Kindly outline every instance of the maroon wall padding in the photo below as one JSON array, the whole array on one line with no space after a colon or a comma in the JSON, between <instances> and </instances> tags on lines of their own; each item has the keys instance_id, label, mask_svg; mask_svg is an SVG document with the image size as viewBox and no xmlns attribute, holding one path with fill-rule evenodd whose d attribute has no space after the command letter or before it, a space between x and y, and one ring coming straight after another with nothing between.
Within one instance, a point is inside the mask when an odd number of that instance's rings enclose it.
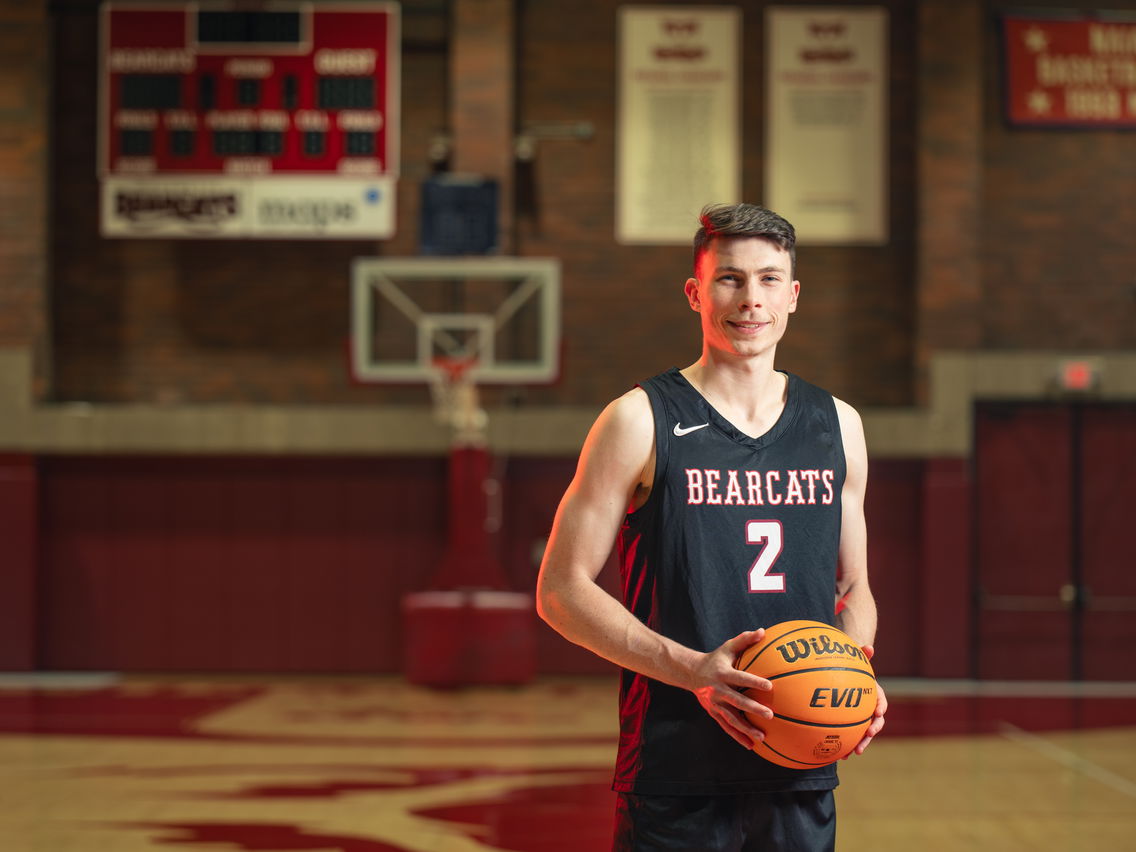
<instances>
[{"instance_id":1,"label":"maroon wall padding","mask_svg":"<svg viewBox=\"0 0 1136 852\"><path fill-rule=\"evenodd\" d=\"M882 460L871 463L865 505L868 536L869 578L880 617L872 664L879 675L909 674L919 670L919 643L920 543L923 463L919 461Z\"/></svg>"},{"instance_id":2,"label":"maroon wall padding","mask_svg":"<svg viewBox=\"0 0 1136 852\"><path fill-rule=\"evenodd\" d=\"M971 464L967 459L931 459L926 462L923 480L920 550L909 567L918 585L918 599L913 611L918 616L919 661L913 670L925 677L960 678L970 676L970 645L972 634L970 619L973 577L972 569Z\"/></svg>"},{"instance_id":3,"label":"maroon wall padding","mask_svg":"<svg viewBox=\"0 0 1136 852\"><path fill-rule=\"evenodd\" d=\"M1082 669L1086 679L1130 680L1134 669L1131 653L1136 635L1136 582L1133 509L1136 505L1136 405L1096 406L1084 409L1080 426L1081 480L1080 566L1085 593L1085 609L1082 624Z\"/></svg>"},{"instance_id":4,"label":"maroon wall padding","mask_svg":"<svg viewBox=\"0 0 1136 852\"><path fill-rule=\"evenodd\" d=\"M35 600L38 530L37 528L38 480L36 461L33 456L0 454L0 605L0 670L30 670L35 668L36 647Z\"/></svg>"},{"instance_id":5,"label":"maroon wall padding","mask_svg":"<svg viewBox=\"0 0 1136 852\"><path fill-rule=\"evenodd\" d=\"M426 587L442 553L445 459L327 459L51 458L43 463L42 560L42 667L49 669L264 671L397 671L401 653L399 602L404 593Z\"/></svg>"},{"instance_id":6,"label":"maroon wall padding","mask_svg":"<svg viewBox=\"0 0 1136 852\"><path fill-rule=\"evenodd\" d=\"M510 460L505 468L502 495L502 555L503 563L514 588L535 591L535 582L540 560L558 505L575 472L576 458L528 458ZM568 674L609 674L617 671L616 667L586 650L567 641L542 621L537 622L538 671ZM609 559L598 578L602 587L617 598L620 594L618 564L614 557Z\"/></svg>"},{"instance_id":7,"label":"maroon wall padding","mask_svg":"<svg viewBox=\"0 0 1136 852\"><path fill-rule=\"evenodd\" d=\"M431 588L441 563L447 527L446 458L234 458L54 457L41 460L40 575L42 669L149 671L397 672L401 669L405 649L399 603L407 593ZM880 673L915 674L921 463L883 461L873 464L867 504L874 590L881 607ZM500 529L491 532L491 545L513 590L533 593L541 552L559 501L573 474L575 459L524 458L495 461L500 487ZM541 622L537 624L536 649L538 672L572 674L612 673L615 667L563 639ZM618 567L612 558L598 577L603 588L619 595Z\"/></svg>"},{"instance_id":8,"label":"maroon wall padding","mask_svg":"<svg viewBox=\"0 0 1136 852\"><path fill-rule=\"evenodd\" d=\"M977 581L984 594L1000 596L1002 601L981 600L977 610L979 675L986 677L1110 680L1126 680L1131 670L1129 651L1136 637L1136 575L1132 570L1132 506L1136 505L1136 404L1077 401L1062 404L1018 403L980 405L976 434ZM1072 593L1060 599L1063 588Z\"/></svg>"},{"instance_id":9,"label":"maroon wall padding","mask_svg":"<svg viewBox=\"0 0 1136 852\"><path fill-rule=\"evenodd\" d=\"M1067 407L986 404L978 406L976 425L976 565L979 600L977 610L978 677L996 679L1067 679L1074 673L1072 612L1060 604L1060 589L1070 581L1072 535L1070 525L1073 473L1070 438L1071 412Z\"/></svg>"}]
</instances>

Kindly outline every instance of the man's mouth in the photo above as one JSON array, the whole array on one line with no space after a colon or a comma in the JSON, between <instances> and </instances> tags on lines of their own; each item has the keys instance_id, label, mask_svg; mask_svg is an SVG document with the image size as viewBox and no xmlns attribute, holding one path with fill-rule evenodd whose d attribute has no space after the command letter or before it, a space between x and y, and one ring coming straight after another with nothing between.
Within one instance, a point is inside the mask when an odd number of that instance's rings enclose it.
<instances>
[{"instance_id":1,"label":"man's mouth","mask_svg":"<svg viewBox=\"0 0 1136 852\"><path fill-rule=\"evenodd\" d=\"M770 324L767 322L741 321L729 321L729 324L742 331L755 332L759 331Z\"/></svg>"}]
</instances>

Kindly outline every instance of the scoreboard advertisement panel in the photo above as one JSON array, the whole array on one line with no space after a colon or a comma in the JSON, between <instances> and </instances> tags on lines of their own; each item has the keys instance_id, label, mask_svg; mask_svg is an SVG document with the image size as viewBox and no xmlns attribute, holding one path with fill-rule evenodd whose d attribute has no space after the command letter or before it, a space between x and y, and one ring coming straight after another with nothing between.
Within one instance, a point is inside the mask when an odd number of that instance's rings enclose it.
<instances>
[{"instance_id":1,"label":"scoreboard advertisement panel","mask_svg":"<svg viewBox=\"0 0 1136 852\"><path fill-rule=\"evenodd\" d=\"M399 19L395 3L104 3L101 20L99 159L102 234L113 237L384 238L393 235L396 178L398 173Z\"/></svg>"}]
</instances>

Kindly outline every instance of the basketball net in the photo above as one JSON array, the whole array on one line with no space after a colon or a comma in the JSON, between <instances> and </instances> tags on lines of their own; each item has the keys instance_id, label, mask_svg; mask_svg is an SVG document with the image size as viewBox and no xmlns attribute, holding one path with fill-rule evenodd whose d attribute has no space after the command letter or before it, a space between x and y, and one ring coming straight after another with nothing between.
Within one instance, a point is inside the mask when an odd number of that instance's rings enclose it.
<instances>
[{"instance_id":1,"label":"basketball net","mask_svg":"<svg viewBox=\"0 0 1136 852\"><path fill-rule=\"evenodd\" d=\"M477 388L470 371L478 363L476 358L447 357L442 356L433 358L434 371L431 377L430 386L436 420L450 426L453 431L453 445L458 446L483 447L487 445L488 415L480 404Z\"/></svg>"}]
</instances>

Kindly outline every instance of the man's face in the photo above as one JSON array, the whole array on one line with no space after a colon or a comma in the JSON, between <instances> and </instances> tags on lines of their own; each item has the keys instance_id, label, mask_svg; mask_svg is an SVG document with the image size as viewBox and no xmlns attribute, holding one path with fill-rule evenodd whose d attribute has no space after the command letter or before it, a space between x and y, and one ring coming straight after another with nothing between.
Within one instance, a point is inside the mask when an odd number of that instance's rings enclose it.
<instances>
[{"instance_id":1,"label":"man's face","mask_svg":"<svg viewBox=\"0 0 1136 852\"><path fill-rule=\"evenodd\" d=\"M790 254L772 241L759 237L714 238L699 260L695 278L687 279L685 290L691 308L701 315L704 341L707 346L736 356L750 356L770 352L784 334L789 314L795 311L800 287L799 281L792 280Z\"/></svg>"}]
</instances>

